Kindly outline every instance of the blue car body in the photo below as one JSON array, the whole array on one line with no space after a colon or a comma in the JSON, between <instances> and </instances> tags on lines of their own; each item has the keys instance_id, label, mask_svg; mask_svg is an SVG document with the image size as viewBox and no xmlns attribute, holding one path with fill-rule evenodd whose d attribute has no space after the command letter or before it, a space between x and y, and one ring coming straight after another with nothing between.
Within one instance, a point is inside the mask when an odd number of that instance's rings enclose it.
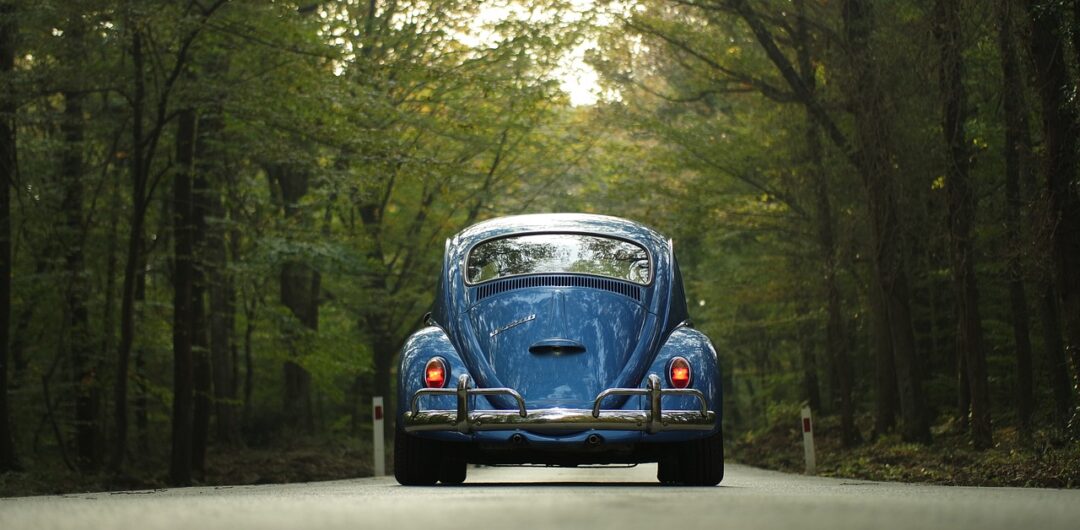
<instances>
[{"instance_id":1,"label":"blue car body","mask_svg":"<svg viewBox=\"0 0 1080 530\"><path fill-rule=\"evenodd\" d=\"M716 351L707 337L691 326L679 268L669 239L639 223L608 216L577 214L543 214L500 218L470 226L446 242L442 274L427 325L408 338L401 352L398 376L398 435L414 446L394 448L414 462L426 457L429 466L447 466L427 453L438 453L454 462L570 465L600 463L632 463L676 459L681 444L708 439L719 443L721 419L721 385ZM523 236L576 237L637 269L632 280L611 275L560 270L481 278L482 274L469 255L479 244L516 238L484 248L512 252ZM445 365L445 387L429 388L424 372L434 357ZM685 388L673 388L670 372L674 358L689 364L691 377ZM671 471L668 482L696 482ZM645 251L630 257L615 247ZM442 482L459 482L443 470ZM499 262L513 262L513 256L494 256ZM681 469L678 463L669 463L671 470Z\"/></svg>"}]
</instances>

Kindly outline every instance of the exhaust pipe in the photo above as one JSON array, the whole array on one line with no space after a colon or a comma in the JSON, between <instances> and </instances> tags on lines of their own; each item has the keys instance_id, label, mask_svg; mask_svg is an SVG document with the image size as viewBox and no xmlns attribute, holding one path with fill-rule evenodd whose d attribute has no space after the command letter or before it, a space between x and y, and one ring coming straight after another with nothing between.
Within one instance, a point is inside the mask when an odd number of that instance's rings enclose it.
<instances>
[{"instance_id":1,"label":"exhaust pipe","mask_svg":"<svg viewBox=\"0 0 1080 530\"><path fill-rule=\"evenodd\" d=\"M603 439L600 435L596 434L590 434L586 440L586 445L593 447L600 445L603 441Z\"/></svg>"}]
</instances>

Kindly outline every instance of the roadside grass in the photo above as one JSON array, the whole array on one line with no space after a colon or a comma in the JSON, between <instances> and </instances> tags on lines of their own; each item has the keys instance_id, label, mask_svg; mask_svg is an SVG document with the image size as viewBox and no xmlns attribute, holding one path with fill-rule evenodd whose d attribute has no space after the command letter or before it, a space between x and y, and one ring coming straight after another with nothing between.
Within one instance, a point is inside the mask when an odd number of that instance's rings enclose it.
<instances>
[{"instance_id":1,"label":"roadside grass","mask_svg":"<svg viewBox=\"0 0 1080 530\"><path fill-rule=\"evenodd\" d=\"M291 438L258 447L242 447L212 446L207 450L205 475L195 477L194 486L248 485L345 479L372 476L372 451L370 441L338 436L311 436ZM107 472L81 473L69 470L56 458L42 458L38 461L23 461L25 471L0 473L0 497L5 497L165 488L168 484L168 454L145 457L127 465L124 474L118 476Z\"/></svg>"},{"instance_id":2,"label":"roadside grass","mask_svg":"<svg viewBox=\"0 0 1080 530\"><path fill-rule=\"evenodd\" d=\"M839 417L829 416L818 419L815 426L817 475L824 476L886 481L920 482L959 486L994 486L1080 488L1080 443L1043 431L1036 432L1030 442L1024 443L1014 427L995 428L993 448L982 451L973 450L966 435L950 422L934 428L934 442L930 445L905 443L895 434L880 436L848 449L842 447L839 435ZM731 459L745 464L800 474L804 469L802 435L797 418L789 424L777 423L762 431L746 433L730 442ZM863 433L870 432L871 417L863 417L859 422Z\"/></svg>"}]
</instances>

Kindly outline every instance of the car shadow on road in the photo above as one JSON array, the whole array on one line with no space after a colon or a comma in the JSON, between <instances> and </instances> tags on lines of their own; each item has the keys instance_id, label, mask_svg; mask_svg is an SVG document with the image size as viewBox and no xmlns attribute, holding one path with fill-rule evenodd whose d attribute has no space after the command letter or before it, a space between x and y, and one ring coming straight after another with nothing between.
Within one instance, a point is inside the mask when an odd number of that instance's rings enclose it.
<instances>
[{"instance_id":1,"label":"car shadow on road","mask_svg":"<svg viewBox=\"0 0 1080 530\"><path fill-rule=\"evenodd\" d=\"M551 488L572 487L595 488L624 488L647 489L690 489L699 490L703 487L669 485L665 485L655 482L609 482L546 481L542 482L468 482L456 485L444 485L432 486L436 488L511 488L530 487ZM735 487L722 485L714 487L727 488Z\"/></svg>"}]
</instances>

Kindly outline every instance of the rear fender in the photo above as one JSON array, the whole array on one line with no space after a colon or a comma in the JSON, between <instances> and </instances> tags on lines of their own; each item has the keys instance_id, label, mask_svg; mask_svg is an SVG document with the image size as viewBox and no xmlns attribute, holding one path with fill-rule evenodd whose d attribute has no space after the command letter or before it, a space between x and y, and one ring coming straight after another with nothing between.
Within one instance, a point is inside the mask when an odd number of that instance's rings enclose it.
<instances>
[{"instance_id":1,"label":"rear fender","mask_svg":"<svg viewBox=\"0 0 1080 530\"><path fill-rule=\"evenodd\" d=\"M428 326L413 333L407 340L402 348L400 369L398 373L398 418L411 409L411 399L416 391L427 386L424 381L424 369L429 360L435 357L440 357L446 362L448 370L445 387L454 388L460 375L469 373L459 354L442 328L435 326ZM418 405L423 409L456 409L456 398L452 396L424 396ZM470 401L470 408L474 408L476 403ZM483 407L488 407L488 403L483 403Z\"/></svg>"},{"instance_id":2,"label":"rear fender","mask_svg":"<svg viewBox=\"0 0 1080 530\"><path fill-rule=\"evenodd\" d=\"M692 374L690 387L701 391L705 396L708 408L716 412L717 425L720 425L722 413L722 396L721 381L716 351L708 337L699 331L684 325L672 332L658 353L647 373L660 375L663 388L672 388L668 378L668 365L674 357L681 356L690 363ZM687 396L668 396L663 398L661 405L664 410L695 410L700 408L700 402L695 398Z\"/></svg>"}]
</instances>

